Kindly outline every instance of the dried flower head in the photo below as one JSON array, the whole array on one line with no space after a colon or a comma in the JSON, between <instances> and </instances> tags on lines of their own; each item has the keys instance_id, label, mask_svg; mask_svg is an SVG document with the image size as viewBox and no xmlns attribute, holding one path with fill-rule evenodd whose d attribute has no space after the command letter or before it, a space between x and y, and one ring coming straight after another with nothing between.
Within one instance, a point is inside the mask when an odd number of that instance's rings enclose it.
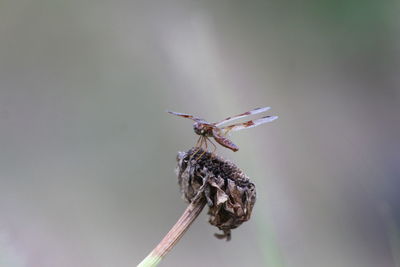
<instances>
[{"instance_id":1,"label":"dried flower head","mask_svg":"<svg viewBox=\"0 0 400 267\"><path fill-rule=\"evenodd\" d=\"M209 222L223 231L223 234L215 234L215 236L222 239L230 240L231 234L231 230L237 227L244 222L250 219L251 214L256 198L256 193L255 186L243 172L233 163L213 154L197 148L193 148L186 152L179 152L177 159L178 163L177 170L178 180L183 198L190 203L206 199L209 209L208 213L210 216Z\"/></svg>"}]
</instances>

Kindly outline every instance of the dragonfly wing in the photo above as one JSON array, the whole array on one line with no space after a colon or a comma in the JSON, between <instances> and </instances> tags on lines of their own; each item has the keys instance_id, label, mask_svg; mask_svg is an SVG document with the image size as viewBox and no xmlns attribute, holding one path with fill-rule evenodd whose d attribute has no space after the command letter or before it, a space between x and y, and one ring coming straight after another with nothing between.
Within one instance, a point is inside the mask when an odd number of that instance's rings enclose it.
<instances>
[{"instance_id":1,"label":"dragonfly wing","mask_svg":"<svg viewBox=\"0 0 400 267\"><path fill-rule=\"evenodd\" d=\"M203 122L204 120L200 118L198 118L194 116L189 114L181 113L170 111L166 110L168 111L165 111L173 115L179 116L181 117L190 119L196 121Z\"/></svg>"},{"instance_id":2,"label":"dragonfly wing","mask_svg":"<svg viewBox=\"0 0 400 267\"><path fill-rule=\"evenodd\" d=\"M270 107L265 107L261 108L256 108L250 111L244 112L246 113L238 114L238 115L226 118L219 122L213 124L218 127L219 126L225 123L242 118L248 116L261 113L266 111L270 109Z\"/></svg>"},{"instance_id":3,"label":"dragonfly wing","mask_svg":"<svg viewBox=\"0 0 400 267\"><path fill-rule=\"evenodd\" d=\"M238 131L243 129L252 128L265 123L271 122L277 119L279 117L277 116L266 116L259 119L253 120L248 121L243 123L239 123L227 126L222 128L222 132L223 130L225 134L231 131Z\"/></svg>"}]
</instances>

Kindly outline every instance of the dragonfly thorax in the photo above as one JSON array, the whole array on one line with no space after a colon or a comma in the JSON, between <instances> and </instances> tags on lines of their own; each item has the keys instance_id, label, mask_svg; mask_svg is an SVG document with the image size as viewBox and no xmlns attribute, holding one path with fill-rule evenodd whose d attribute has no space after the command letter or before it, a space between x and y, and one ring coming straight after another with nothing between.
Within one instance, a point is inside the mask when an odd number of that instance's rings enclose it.
<instances>
[{"instance_id":1,"label":"dragonfly thorax","mask_svg":"<svg viewBox=\"0 0 400 267\"><path fill-rule=\"evenodd\" d=\"M197 122L193 124L193 128L195 133L199 135L206 136L210 137L213 136L212 130L213 128L212 126L204 123Z\"/></svg>"}]
</instances>

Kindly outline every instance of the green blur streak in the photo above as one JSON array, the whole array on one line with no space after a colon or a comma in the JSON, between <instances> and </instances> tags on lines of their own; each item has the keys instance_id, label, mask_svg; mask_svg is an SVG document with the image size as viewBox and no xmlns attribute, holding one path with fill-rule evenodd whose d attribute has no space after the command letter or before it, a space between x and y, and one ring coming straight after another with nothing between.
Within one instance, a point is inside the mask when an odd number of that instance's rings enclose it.
<instances>
[{"instance_id":1,"label":"green blur streak","mask_svg":"<svg viewBox=\"0 0 400 267\"><path fill-rule=\"evenodd\" d=\"M272 231L270 231L271 228L264 218L268 217L264 214L257 217L256 223L257 225L257 234L259 235L258 239L260 244L258 245L262 251L264 266L271 267L283 267L285 266L283 258L278 245L276 241L275 237Z\"/></svg>"}]
</instances>

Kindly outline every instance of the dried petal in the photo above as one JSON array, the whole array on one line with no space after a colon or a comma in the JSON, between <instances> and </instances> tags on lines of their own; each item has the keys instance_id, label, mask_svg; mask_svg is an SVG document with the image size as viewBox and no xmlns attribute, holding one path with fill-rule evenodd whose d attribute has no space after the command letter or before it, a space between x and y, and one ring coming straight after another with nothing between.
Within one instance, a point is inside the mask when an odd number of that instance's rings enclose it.
<instances>
[{"instance_id":1,"label":"dried petal","mask_svg":"<svg viewBox=\"0 0 400 267\"><path fill-rule=\"evenodd\" d=\"M230 239L231 234L230 231L249 219L256 199L255 185L249 181L249 179L235 164L213 154L197 148L193 148L186 152L179 152L177 157L178 165L177 169L178 181L181 190L182 196L187 202L194 202L199 200L205 198L209 207L208 215L210 215L209 222L223 231L223 234L215 234L216 237Z\"/></svg>"}]
</instances>

